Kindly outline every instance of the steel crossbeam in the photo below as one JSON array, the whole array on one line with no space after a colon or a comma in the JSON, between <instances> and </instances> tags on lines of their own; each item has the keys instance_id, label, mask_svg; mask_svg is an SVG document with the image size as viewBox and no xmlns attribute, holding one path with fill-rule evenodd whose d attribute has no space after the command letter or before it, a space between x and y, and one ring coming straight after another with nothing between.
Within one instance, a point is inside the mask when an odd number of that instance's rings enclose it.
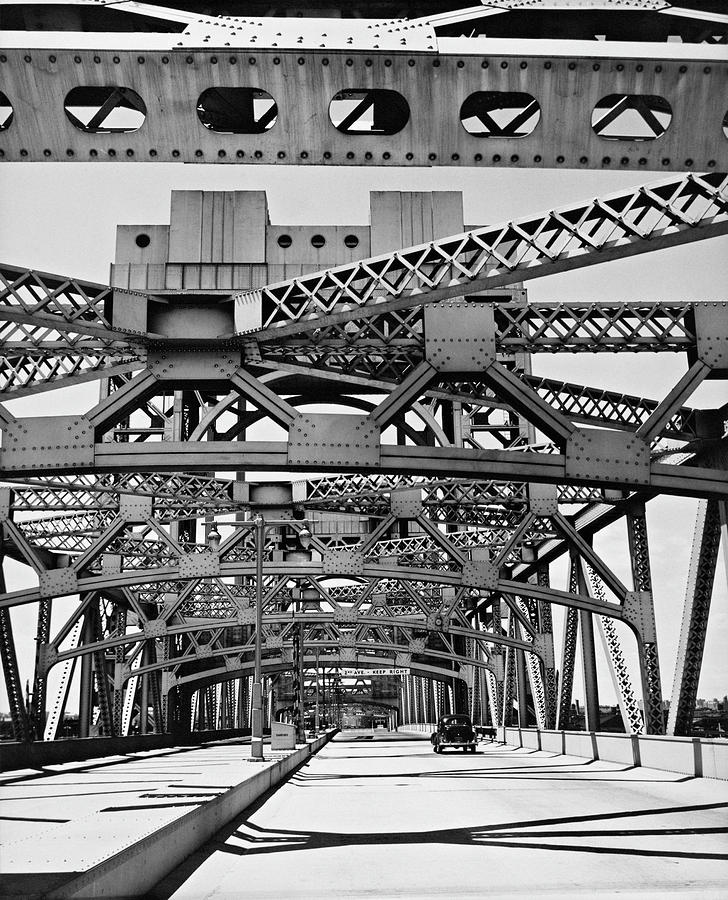
<instances>
[{"instance_id":1,"label":"steel crossbeam","mask_svg":"<svg viewBox=\"0 0 728 900\"><path fill-rule=\"evenodd\" d=\"M727 32L724 15L627 3L601 5L615 23L631 8L642 12L629 26L631 42L594 39L607 28L593 3L581 11L584 39L575 39L567 27L560 40L504 39L491 35L492 15L508 19L508 7L495 4L413 19L370 19L367 5L345 19L199 15L150 5L82 2L89 18L106 16L98 33L84 33L71 18L62 31L51 21L40 31L11 30L4 35L4 90L15 114L2 139L4 159L38 161L176 161L219 164L457 166L669 169L726 165L726 150L716 139L725 110L721 105L724 53L710 42ZM107 87L85 117L67 97L80 83ZM136 113L133 125L114 125L111 114L119 105ZM560 8L543 0L537 6L550 13L557 34ZM149 17L167 20L157 34L149 30ZM123 34L141 13L145 29ZM350 103L338 116L329 107L343 99ZM110 34L102 33L114 11L118 20ZM498 104L480 96L489 92L504 98ZM626 112L638 117L639 126L624 121ZM666 13L674 14L670 27L665 25ZM685 15L705 19L686 23ZM254 98L266 109L256 112Z\"/></svg>"},{"instance_id":2,"label":"steel crossbeam","mask_svg":"<svg viewBox=\"0 0 728 900\"><path fill-rule=\"evenodd\" d=\"M501 479L555 483L568 479L575 484L635 489L644 488L675 495L698 496L724 496L728 491L728 474L719 470L702 469L696 466L651 462L647 486L640 477L602 471L583 476L566 474L564 455L515 450L511 451L382 446L376 469L387 472L396 472L407 469L429 476L439 476L448 469L457 477L480 478L496 477ZM163 447L147 444L117 444L105 443L94 445L94 464L57 464L58 471L71 468L102 473L128 473L170 466L187 472L206 471L216 465L225 470L252 468L260 470L280 469L288 465L288 444L280 442L254 443L238 442L198 443L170 442ZM13 476L36 473L41 466L31 464L12 468ZM352 460L350 464L337 468L356 472L376 467ZM323 466L312 461L310 468L320 470Z\"/></svg>"}]
</instances>

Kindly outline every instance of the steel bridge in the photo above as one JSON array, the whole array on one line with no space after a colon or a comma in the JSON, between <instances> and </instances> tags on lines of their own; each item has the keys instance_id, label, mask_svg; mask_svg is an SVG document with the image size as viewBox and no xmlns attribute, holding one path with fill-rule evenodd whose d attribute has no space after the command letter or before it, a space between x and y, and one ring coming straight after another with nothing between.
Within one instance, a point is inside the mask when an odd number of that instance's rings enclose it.
<instances>
[{"instance_id":1,"label":"steel bridge","mask_svg":"<svg viewBox=\"0 0 728 900\"><path fill-rule=\"evenodd\" d=\"M465 712L480 726L567 732L576 728L573 694L584 696L585 731L601 732L598 664L610 670L626 735L690 736L721 543L728 554L728 393L714 409L690 404L703 382L728 380L728 298L631 300L627 285L613 301L539 302L528 298L528 280L707 240L728 233L728 15L709 2L498 0L464 9L433 2L353 6L333 18L222 4L218 15L195 11L203 6L81 0L69 4L0 3L0 160L8 162L176 162L239 165L481 167L633 171L636 187L494 223L467 224L457 191L372 192L368 225L292 225L271 221L265 191L173 191L168 225L119 225L109 283L0 265L0 399L8 402L53 390L59 414L22 416L0 406L2 556L11 565L0 586L0 649L14 737L33 753L62 737L66 710L79 708L78 737L166 735L179 744L198 731L243 733L250 723L256 645L261 648L266 722L290 707L301 717L328 678L356 669L358 681L339 681L340 703L376 703L367 670L396 670L394 696L382 699L400 728L426 728L444 713ZM696 519L677 654L660 659L651 566L664 564L666 549L648 543L649 503L661 494L695 499ZM652 398L533 374L535 354L680 354L684 374ZM38 611L32 686L24 692L12 611L25 604ZM67 387L96 382L99 399L82 414L63 413ZM616 562L594 546L614 522L624 526ZM276 697L276 686L294 674L295 697ZM14 584L18 563L33 572L32 587ZM554 605L564 632L554 640Z\"/></svg>"}]
</instances>

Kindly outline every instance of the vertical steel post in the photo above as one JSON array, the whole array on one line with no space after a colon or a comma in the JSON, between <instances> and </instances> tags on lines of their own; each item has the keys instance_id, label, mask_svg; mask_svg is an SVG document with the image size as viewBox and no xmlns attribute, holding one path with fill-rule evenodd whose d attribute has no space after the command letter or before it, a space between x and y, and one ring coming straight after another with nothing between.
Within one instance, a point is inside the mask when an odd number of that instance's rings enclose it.
<instances>
[{"instance_id":1,"label":"vertical steel post","mask_svg":"<svg viewBox=\"0 0 728 900\"><path fill-rule=\"evenodd\" d=\"M140 697L140 711L139 728L140 734L146 734L148 730L149 687L150 676L154 673L146 673L141 676ZM148 666L151 662L150 649L149 642L145 641L142 651L142 666Z\"/></svg>"},{"instance_id":2,"label":"vertical steel post","mask_svg":"<svg viewBox=\"0 0 728 900\"><path fill-rule=\"evenodd\" d=\"M537 606L538 612L539 632L543 637L545 645L544 650L551 664L544 664L543 681L546 724L546 729L552 729L556 727L558 687L556 670L554 664L555 657L551 608L549 603L539 601ZM546 565L539 567L537 574L537 585L545 587L550 587L549 567Z\"/></svg>"},{"instance_id":3,"label":"vertical steel post","mask_svg":"<svg viewBox=\"0 0 728 900\"><path fill-rule=\"evenodd\" d=\"M9 608L3 607L0 611L0 648L14 735L17 741L31 741L32 733L20 679Z\"/></svg>"},{"instance_id":4,"label":"vertical steel post","mask_svg":"<svg viewBox=\"0 0 728 900\"><path fill-rule=\"evenodd\" d=\"M716 500L704 500L699 502L684 608L667 729L669 734L690 735L697 695L719 546L721 527L719 504Z\"/></svg>"},{"instance_id":5,"label":"vertical steel post","mask_svg":"<svg viewBox=\"0 0 728 900\"><path fill-rule=\"evenodd\" d=\"M568 607L565 614L563 630L562 655L560 674L558 715L556 726L560 730L569 729L571 722L571 710L574 670L578 632L579 617L577 608ZM569 593L578 593L578 586L577 573L579 565L579 557L573 551L570 555Z\"/></svg>"},{"instance_id":6,"label":"vertical steel post","mask_svg":"<svg viewBox=\"0 0 728 900\"><path fill-rule=\"evenodd\" d=\"M582 663L584 678L585 700L585 711L586 717L585 726L587 731L600 731L600 717L595 646L592 614L584 610L579 610L581 641Z\"/></svg>"},{"instance_id":7,"label":"vertical steel post","mask_svg":"<svg viewBox=\"0 0 728 900\"><path fill-rule=\"evenodd\" d=\"M34 738L42 740L45 726L46 713L47 675L42 664L42 650L49 642L52 606L52 600L49 598L39 601L36 640L36 647L32 704L29 715Z\"/></svg>"},{"instance_id":8,"label":"vertical steel post","mask_svg":"<svg viewBox=\"0 0 728 900\"><path fill-rule=\"evenodd\" d=\"M319 689L319 657L320 651L317 646L315 657L315 706L314 729L316 734L318 734L320 730L320 712Z\"/></svg>"},{"instance_id":9,"label":"vertical steel post","mask_svg":"<svg viewBox=\"0 0 728 900\"><path fill-rule=\"evenodd\" d=\"M263 517L258 514L253 521L255 526L256 570L256 603L254 661L254 676L252 690L251 719L251 759L263 760L263 720L262 697L262 633L263 613L262 609L263 599L263 560L265 529L265 523Z\"/></svg>"},{"instance_id":10,"label":"vertical steel post","mask_svg":"<svg viewBox=\"0 0 728 900\"><path fill-rule=\"evenodd\" d=\"M92 711L92 657L90 653L84 653L81 658L79 706L79 738L89 737ZM86 646L93 642L93 609L89 603L84 614L84 621L81 646Z\"/></svg>"},{"instance_id":11,"label":"vertical steel post","mask_svg":"<svg viewBox=\"0 0 728 900\"><path fill-rule=\"evenodd\" d=\"M515 654L516 659L517 681L518 713L518 723L521 728L528 727L528 678L526 668L526 660L524 651L518 649Z\"/></svg>"},{"instance_id":12,"label":"vertical steel post","mask_svg":"<svg viewBox=\"0 0 728 900\"><path fill-rule=\"evenodd\" d=\"M24 701L17 660L9 608L3 607L0 611L0 653L9 703L14 736L18 741L28 741L32 739L31 725L29 721L27 709ZM3 566L4 557L0 556L0 592L5 593L6 587Z\"/></svg>"},{"instance_id":13,"label":"vertical steel post","mask_svg":"<svg viewBox=\"0 0 728 900\"><path fill-rule=\"evenodd\" d=\"M304 627L303 623L299 623L298 628L298 644L299 648L298 661L298 709L297 730L297 740L300 744L305 742L305 691L304 668L304 657L305 653L304 640Z\"/></svg>"},{"instance_id":14,"label":"vertical steel post","mask_svg":"<svg viewBox=\"0 0 728 900\"><path fill-rule=\"evenodd\" d=\"M598 685L593 617L591 613L585 610L579 610L582 662L585 697L585 727L587 731L600 731L600 719ZM577 574L578 593L588 596L589 592L582 565L578 563Z\"/></svg>"},{"instance_id":15,"label":"vertical steel post","mask_svg":"<svg viewBox=\"0 0 728 900\"><path fill-rule=\"evenodd\" d=\"M654 623L654 609L645 506L643 502L632 506L626 518L634 591L639 593L640 603L644 611L643 619ZM644 729L647 734L663 734L665 729L657 636L655 632L651 634L641 634L638 638L638 648L644 716Z\"/></svg>"}]
</instances>

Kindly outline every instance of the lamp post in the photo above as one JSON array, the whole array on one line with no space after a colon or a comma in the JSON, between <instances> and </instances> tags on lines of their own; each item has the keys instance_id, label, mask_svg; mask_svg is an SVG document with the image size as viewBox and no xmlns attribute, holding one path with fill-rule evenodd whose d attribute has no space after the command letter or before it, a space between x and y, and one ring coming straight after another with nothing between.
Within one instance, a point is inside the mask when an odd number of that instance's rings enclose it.
<instances>
[{"instance_id":1,"label":"lamp post","mask_svg":"<svg viewBox=\"0 0 728 900\"><path fill-rule=\"evenodd\" d=\"M263 760L263 720L262 697L262 630L263 580L263 556L265 533L265 521L259 513L253 520L255 531L256 568L256 606L254 656L254 675L252 689L251 714L251 759Z\"/></svg>"},{"instance_id":2,"label":"lamp post","mask_svg":"<svg viewBox=\"0 0 728 900\"><path fill-rule=\"evenodd\" d=\"M262 634L263 612L263 561L266 525L291 524L287 521L271 523L267 523L259 512L252 520L255 530L256 574L256 584L255 595L256 601L254 655L254 672L251 705L251 759L263 761L263 714L262 691ZM301 546L306 550L310 543L311 534L305 522L298 535Z\"/></svg>"}]
</instances>

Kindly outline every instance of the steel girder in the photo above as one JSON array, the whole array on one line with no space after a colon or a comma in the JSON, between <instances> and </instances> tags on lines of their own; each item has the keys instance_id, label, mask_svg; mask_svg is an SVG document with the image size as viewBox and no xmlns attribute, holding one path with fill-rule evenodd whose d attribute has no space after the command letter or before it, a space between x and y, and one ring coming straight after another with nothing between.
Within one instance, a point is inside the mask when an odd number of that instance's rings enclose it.
<instances>
[{"instance_id":1,"label":"steel girder","mask_svg":"<svg viewBox=\"0 0 728 900\"><path fill-rule=\"evenodd\" d=\"M710 43L726 39L725 15L636 2L578 8L578 22L561 32L558 22L570 13L556 3L494 4L415 19L312 19L197 15L150 5L87 3L87 18L115 15L123 21L143 16L144 32L105 34L80 31L72 13L66 13L66 31L9 31L5 36L3 87L15 116L3 136L4 159L158 161L348 165L448 165L668 169L727 165L720 133L725 108L720 103L724 64L723 48ZM547 16L557 41L522 38L516 43L492 35L509 35L509 6L523 18ZM67 95L85 83L117 88L87 121ZM135 111L139 121L125 128L106 121L114 103ZM343 93L353 107L334 115L331 106ZM223 120L231 100L243 105L231 123ZM640 128L624 124L624 112L638 116ZM223 93L242 85L250 92L243 97ZM267 111L256 114L252 97L262 98ZM483 92L502 96L500 103L482 99ZM594 38L613 34L634 43ZM158 34L148 30L153 19L160 23ZM500 106L508 112L505 122L496 114ZM575 31L590 39L571 40Z\"/></svg>"},{"instance_id":2,"label":"steel girder","mask_svg":"<svg viewBox=\"0 0 728 900\"><path fill-rule=\"evenodd\" d=\"M719 503L702 501L699 506L695 529L677 657L667 728L669 734L689 735L696 701L713 587L721 536L721 523Z\"/></svg>"},{"instance_id":3,"label":"steel girder","mask_svg":"<svg viewBox=\"0 0 728 900\"><path fill-rule=\"evenodd\" d=\"M507 344L514 327L547 350L585 348L590 335L599 349L637 350L646 347L687 351L693 365L661 402L644 403L636 415L622 398L594 399L594 415L648 447L662 434L693 442L676 458L690 461L682 466L647 460L651 489L665 488L668 470L678 492L724 496L725 477L721 469L703 467L701 451L717 439L682 405L704 376L721 373L720 350L711 345L722 308L706 304L599 306L558 305L535 307L491 302L493 347L500 358L440 372L425 309L409 321L418 349L394 382L347 383L335 402L366 410L368 422L401 428L403 418L424 395L436 406L469 396L473 411L497 402L516 422L525 419L546 432L552 443L502 450L464 448L447 429L443 412L427 412L428 436L413 447L380 445L375 475L357 478L348 488L333 476L296 494L302 506L344 511L352 500L358 516L373 516L374 538L315 536L320 563L284 563L272 548L266 564L273 592L285 598L289 580L322 585L324 576L352 574L338 565L345 560L364 584L358 593L319 592L334 598L329 619L308 615L309 640L348 651L374 646L402 654L403 644L385 634L386 629L414 627L436 638L442 647L456 638L509 646L508 671L517 669L518 653L530 654L535 641L469 629L464 622L443 630L436 619L453 601L440 586L461 591L470 584L465 566L484 560L474 552L490 543L497 564L513 561L522 544L531 545L537 565L556 546L570 546L590 564L621 604L593 602L583 591L558 592L522 581L529 564L516 565L513 578L500 576L482 591L515 599L511 619L525 598L528 622L531 603L567 605L567 623L580 610L624 619L640 636L651 706L655 707L656 656L648 661L650 640L637 618L633 594L645 591L644 546L633 556L635 592L628 592L579 535L605 514L603 499L620 511L621 495L580 487L581 483L645 492L644 468L586 475L574 462L577 386L557 387L512 371L513 354L533 351L531 344ZM39 572L40 590L6 595L1 603L40 601L81 591L114 594L115 603L130 606L144 630L111 634L117 625L95 623L96 637L75 650L62 650L59 635L43 651L36 674L56 663L93 654L104 729L124 724L120 683L130 678L145 642L157 659L139 668L146 674L197 664L227 651L222 635L231 628L244 627L249 610L243 581L252 575L252 559L243 539L233 555L214 557L191 539L190 521L204 515L240 513L252 505L232 481L187 475L103 474L101 459L151 460L138 471L168 467L218 469L245 466L346 469L348 463L311 457L311 465L291 459L301 446L289 437L303 419L295 405L315 396L321 384L318 371L299 384L293 399L282 381L266 379L262 355L286 342L237 340L211 339L204 350L228 366L222 378L190 365L194 349L151 333L132 335L120 316L124 297L109 310L103 287L49 281L45 287L21 273L4 296L10 321L50 316L59 335L104 329L107 336L137 348L146 368L138 376L120 378L114 391L87 415L95 437L94 458L83 466L93 473L26 478L35 487L16 485L2 496L6 543ZM288 428L289 442L255 447L247 441L202 441L193 402L184 399L191 378L215 395L231 386L262 415ZM123 441L121 424L152 402L158 390L174 396L167 442ZM15 479L24 470L7 449L20 440L29 422L4 415L3 459ZM354 344L351 354L372 352L375 331L385 319L372 318L341 330ZM361 615L379 584L389 591L395 578L401 586L392 606L400 616ZM266 639L274 650L291 621L270 610L266 618ZM448 535L438 523L456 520L467 512L485 532ZM546 718L546 694L556 677L531 670L540 717ZM452 479L458 463L470 466L477 459L486 478ZM558 501L585 504L573 526L558 514ZM155 676L151 683L160 722L170 679L160 688ZM73 555L72 565L59 568L48 563L47 548ZM179 377L165 374L160 359L170 351L183 368ZM35 510L64 510L68 504L75 514L21 521ZM116 657L113 704L104 655L108 648ZM420 461L441 476L438 481L412 474ZM422 533L396 534L396 521L414 522ZM357 399L357 391L388 395L378 405ZM513 480L501 485L491 479L501 463ZM566 481L558 493L539 488L548 481ZM454 650L422 646L430 656L454 654ZM366 641L355 640L356 628L374 629ZM97 505L93 513L79 509L79 497ZM206 610L215 615L194 623L188 616ZM495 653L480 662L498 672ZM432 588L424 605L417 585ZM304 336L315 350L322 334ZM512 686L498 700L501 716ZM564 689L573 657L561 671ZM46 459L29 468L46 474ZM382 329L382 346L391 340L391 329ZM211 631L213 641L200 640L202 631ZM134 303L155 302L141 294ZM465 380L474 367L478 380ZM390 323L403 317L389 312ZM636 460L625 452L625 465Z\"/></svg>"},{"instance_id":4,"label":"steel girder","mask_svg":"<svg viewBox=\"0 0 728 900\"><path fill-rule=\"evenodd\" d=\"M253 333L266 341L397 310L490 289L540 275L624 257L695 240L728 232L728 178L723 174L688 175L595 200L446 238L240 294L237 299L238 332ZM679 340L690 339L678 323L687 311L669 303L661 308L657 318L665 317L660 328L652 314L657 310L606 304L584 304L581 308L564 303L499 308L503 349L536 351L555 346L574 348L597 345L630 348L642 343L639 337L649 335L648 344L673 335ZM627 335L615 325L614 318L631 320ZM350 304L347 311L339 310L342 304Z\"/></svg>"}]
</instances>

